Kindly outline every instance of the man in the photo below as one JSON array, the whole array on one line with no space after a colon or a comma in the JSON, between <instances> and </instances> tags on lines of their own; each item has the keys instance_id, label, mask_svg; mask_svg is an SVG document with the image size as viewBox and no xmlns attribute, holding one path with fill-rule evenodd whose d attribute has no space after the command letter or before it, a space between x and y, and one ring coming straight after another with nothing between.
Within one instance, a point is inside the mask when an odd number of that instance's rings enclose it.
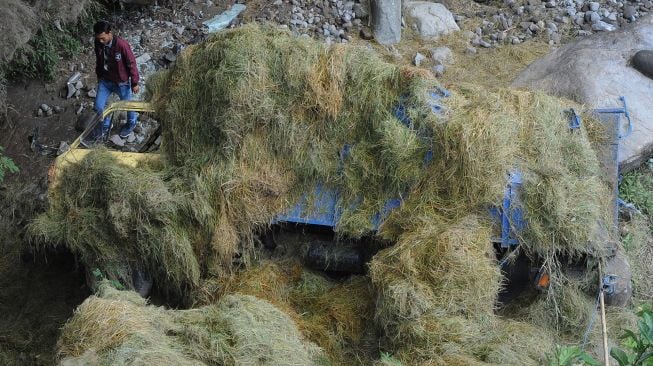
<instances>
[{"instance_id":1,"label":"man","mask_svg":"<svg viewBox=\"0 0 653 366\"><path fill-rule=\"evenodd\" d=\"M112 33L112 27L109 22L102 20L94 24L96 64L96 73L98 80L98 88L95 103L95 111L101 116L111 93L116 93L121 100L131 100L132 93L139 93L139 75L134 55L128 42ZM128 112L128 123L122 127L119 134L121 138L127 138L132 132L136 124L137 112ZM106 118L102 123L101 129L96 132L96 138L103 139L109 134L110 118Z\"/></svg>"}]
</instances>

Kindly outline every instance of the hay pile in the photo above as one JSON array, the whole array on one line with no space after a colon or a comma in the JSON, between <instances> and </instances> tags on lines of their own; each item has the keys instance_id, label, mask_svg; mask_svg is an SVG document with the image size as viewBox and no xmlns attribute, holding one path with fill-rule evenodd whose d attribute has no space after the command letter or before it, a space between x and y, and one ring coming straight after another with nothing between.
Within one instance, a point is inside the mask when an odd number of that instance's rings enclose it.
<instances>
[{"instance_id":1,"label":"hay pile","mask_svg":"<svg viewBox=\"0 0 653 366\"><path fill-rule=\"evenodd\" d=\"M30 229L38 243L64 245L81 258L90 270L98 267L107 278L131 284L132 268L145 268L169 291L179 293L186 288L197 284L200 276L200 268L191 241L195 235L185 223L186 201L174 190L174 182L167 179L155 166L143 166L136 170L121 165L106 150L98 150L72 168L64 170L56 189L50 197L48 213L38 216L32 223Z\"/></svg>"},{"instance_id":2,"label":"hay pile","mask_svg":"<svg viewBox=\"0 0 653 366\"><path fill-rule=\"evenodd\" d=\"M374 303L371 283L366 276L354 276L345 280L334 280L315 272L304 269L299 261L291 259L283 260L267 260L245 271L240 272L225 284L217 284L213 290L210 283L204 284L200 304L209 304L230 293L250 295L270 302L293 319L304 336L322 348L332 365L368 365L378 355L378 345L375 345L375 328L373 322Z\"/></svg>"},{"instance_id":3,"label":"hay pile","mask_svg":"<svg viewBox=\"0 0 653 366\"><path fill-rule=\"evenodd\" d=\"M496 316L494 306L502 280L490 238L496 235L487 210L502 199L508 171L520 170L524 178L522 199L529 225L521 234L520 250L552 274L550 292L536 298L514 317L540 325L533 314L546 314L545 327L576 334L585 321L575 299L584 299L585 282L565 276L560 258L603 258L606 237L611 188L604 180L593 144L601 135L600 124L587 116L581 129L571 132L563 110L577 105L541 94L510 90L491 91L471 85L456 85L442 115L434 114L427 103L428 91L437 87L437 82L421 71L387 64L369 49L352 46L326 46L273 29L248 26L215 35L206 42L186 49L172 68L151 79L150 98L163 122L164 166L127 169L110 162L106 152L95 152L70 172L52 193L50 211L32 224L32 235L43 243L65 244L86 260L109 268L141 259L160 285L193 292L200 278L223 280L237 267L251 268L255 254L256 234L267 227L275 215L296 202L302 193L311 191L317 182L339 190L344 213L336 229L340 235L359 237L372 231L371 217L391 198L404 197L403 205L391 213L377 235L396 244L373 257L369 276L375 293L374 322L381 331L382 349L406 364L538 364L554 339L532 325ZM321 288L315 298L292 297L297 276L271 269L267 287L256 288L260 277L250 270L255 281L247 281L247 271L222 294L241 291L269 300L296 320L301 331L325 349L334 362L351 353L348 348L363 347L356 339L365 327L347 318L337 319L339 306L364 310L370 299L357 283L337 289L361 294L348 301ZM412 122L405 127L392 112L401 100ZM426 150L433 150L433 161L424 164ZM319 315L307 320L300 308ZM349 154L338 159L344 145L350 145Z\"/></svg>"},{"instance_id":4,"label":"hay pile","mask_svg":"<svg viewBox=\"0 0 653 366\"><path fill-rule=\"evenodd\" d=\"M82 304L64 327L58 343L58 349L62 365L93 364L170 365L321 365L322 351L313 344L304 340L291 319L268 302L244 295L230 295L223 298L217 304L190 310L168 310L150 305L136 293L115 290L105 281L99 288L98 295L90 297Z\"/></svg>"}]
</instances>

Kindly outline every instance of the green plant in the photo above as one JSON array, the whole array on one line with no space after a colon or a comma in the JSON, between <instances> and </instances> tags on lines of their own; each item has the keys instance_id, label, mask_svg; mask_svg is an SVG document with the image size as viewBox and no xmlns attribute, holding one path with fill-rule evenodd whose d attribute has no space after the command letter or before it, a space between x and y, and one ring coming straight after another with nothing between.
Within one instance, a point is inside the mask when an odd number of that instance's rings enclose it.
<instances>
[{"instance_id":1,"label":"green plant","mask_svg":"<svg viewBox=\"0 0 653 366\"><path fill-rule=\"evenodd\" d=\"M2 146L0 146L0 183L2 183L4 179L6 171L7 172L12 173L16 173L20 170L19 169L11 158L7 157L2 154L4 150Z\"/></svg>"},{"instance_id":2,"label":"green plant","mask_svg":"<svg viewBox=\"0 0 653 366\"><path fill-rule=\"evenodd\" d=\"M621 180L619 187L619 194L622 199L633 204L646 215L650 217L653 213L653 170L645 168L642 169L626 173Z\"/></svg>"},{"instance_id":3,"label":"green plant","mask_svg":"<svg viewBox=\"0 0 653 366\"><path fill-rule=\"evenodd\" d=\"M582 365L599 366L600 363L577 346L560 346L558 345L553 355L548 358L547 366L580 366Z\"/></svg>"},{"instance_id":4,"label":"green plant","mask_svg":"<svg viewBox=\"0 0 653 366\"><path fill-rule=\"evenodd\" d=\"M630 330L626 330L621 337L623 349L617 347L613 347L610 352L611 356L616 359L620 366L653 366L653 312L650 307L642 309L637 313L639 317L638 324L639 335Z\"/></svg>"},{"instance_id":5,"label":"green plant","mask_svg":"<svg viewBox=\"0 0 653 366\"><path fill-rule=\"evenodd\" d=\"M115 280L110 280L106 278L106 277L99 268L95 268L91 273L92 273L94 280L98 283L100 283L105 280L113 287L118 290L125 290L126 288L119 281Z\"/></svg>"},{"instance_id":6,"label":"green plant","mask_svg":"<svg viewBox=\"0 0 653 366\"><path fill-rule=\"evenodd\" d=\"M56 67L61 57L68 58L81 50L81 44L68 30L60 31L50 25L46 25L39 30L35 36L28 44L28 46L17 50L15 57L9 64L8 71L8 75L11 77L23 76L32 78L43 77L49 80L55 79L56 71Z\"/></svg>"}]
</instances>

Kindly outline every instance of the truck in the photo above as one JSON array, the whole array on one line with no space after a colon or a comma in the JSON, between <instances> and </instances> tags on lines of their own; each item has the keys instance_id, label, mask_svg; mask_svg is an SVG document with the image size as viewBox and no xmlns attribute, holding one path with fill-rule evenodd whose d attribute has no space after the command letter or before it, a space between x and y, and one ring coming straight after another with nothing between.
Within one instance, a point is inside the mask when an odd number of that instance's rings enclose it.
<instances>
[{"instance_id":1,"label":"truck","mask_svg":"<svg viewBox=\"0 0 653 366\"><path fill-rule=\"evenodd\" d=\"M492 240L499 264L507 279L507 299L514 295L510 285L521 286L526 283L545 291L549 284L549 276L538 263L531 263L525 256L515 260L509 256L519 244L519 232L528 226L527 217L521 202L523 180L521 171L507 167L507 173L503 198L500 205L490 208L487 214L494 220L495 234ZM340 203L338 191L319 184L310 192L305 192L301 200L286 211L280 212L270 223L271 230L263 235L262 241L267 248L272 249L276 246L275 238L278 231L301 227L300 232L305 232L307 228L323 232L332 232L337 228L343 208ZM608 141L599 151L604 171L614 189L612 200L614 222L606 225L614 230L613 237L618 237L617 226L620 203L618 196L619 167L618 162L619 141L627 136L632 129L625 98L621 97L621 107L593 110L594 115L604 122L610 132ZM355 245L343 248L329 247L329 239L313 241L304 253L305 264L313 268L334 273L361 273L365 271L365 263L375 252L364 251L365 246ZM96 116L65 153L57 157L49 172L50 189L57 186L57 177L67 166L83 159L91 150L82 144L104 118L111 117L113 121L120 112L133 111L143 114L152 114L156 112L150 103L138 101L120 101L113 104L105 110L102 116ZM630 275L625 257L614 244L607 242L613 254L604 270L605 276L601 279L607 302L616 305L626 305L631 295ZM161 139L159 126L143 143L131 147L131 151L112 151L119 163L133 168L145 160L161 160L161 155L156 152ZM369 219L373 235L390 212L402 204L402 196L387 201L383 208ZM442 99L449 97L449 90L438 88L430 91L428 101L431 112L437 114L443 111ZM582 124L582 118L572 109L565 112L569 119L569 133L573 134ZM393 111L398 121L408 127L411 121L400 102ZM144 284L140 294L147 293L151 285L145 272L134 270L138 278L134 282ZM344 145L338 156L343 164L351 145ZM424 163L428 164L434 153L429 150L424 157ZM347 202L348 208L357 203ZM117 148L108 142L109 147Z\"/></svg>"}]
</instances>

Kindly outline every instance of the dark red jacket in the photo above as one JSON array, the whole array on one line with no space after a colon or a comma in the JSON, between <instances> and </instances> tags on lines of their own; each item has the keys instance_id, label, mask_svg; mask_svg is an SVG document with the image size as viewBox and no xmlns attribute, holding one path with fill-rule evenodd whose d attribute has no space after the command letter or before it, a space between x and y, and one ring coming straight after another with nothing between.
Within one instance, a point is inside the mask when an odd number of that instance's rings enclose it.
<instances>
[{"instance_id":1,"label":"dark red jacket","mask_svg":"<svg viewBox=\"0 0 653 366\"><path fill-rule=\"evenodd\" d=\"M105 46L95 39L96 68L96 74L99 79L103 79L119 83L127 82L131 77L131 86L139 84L139 77L137 65L131 47L127 41L114 35L112 41L112 46L107 51L107 71L104 67L105 60L104 55Z\"/></svg>"}]
</instances>

